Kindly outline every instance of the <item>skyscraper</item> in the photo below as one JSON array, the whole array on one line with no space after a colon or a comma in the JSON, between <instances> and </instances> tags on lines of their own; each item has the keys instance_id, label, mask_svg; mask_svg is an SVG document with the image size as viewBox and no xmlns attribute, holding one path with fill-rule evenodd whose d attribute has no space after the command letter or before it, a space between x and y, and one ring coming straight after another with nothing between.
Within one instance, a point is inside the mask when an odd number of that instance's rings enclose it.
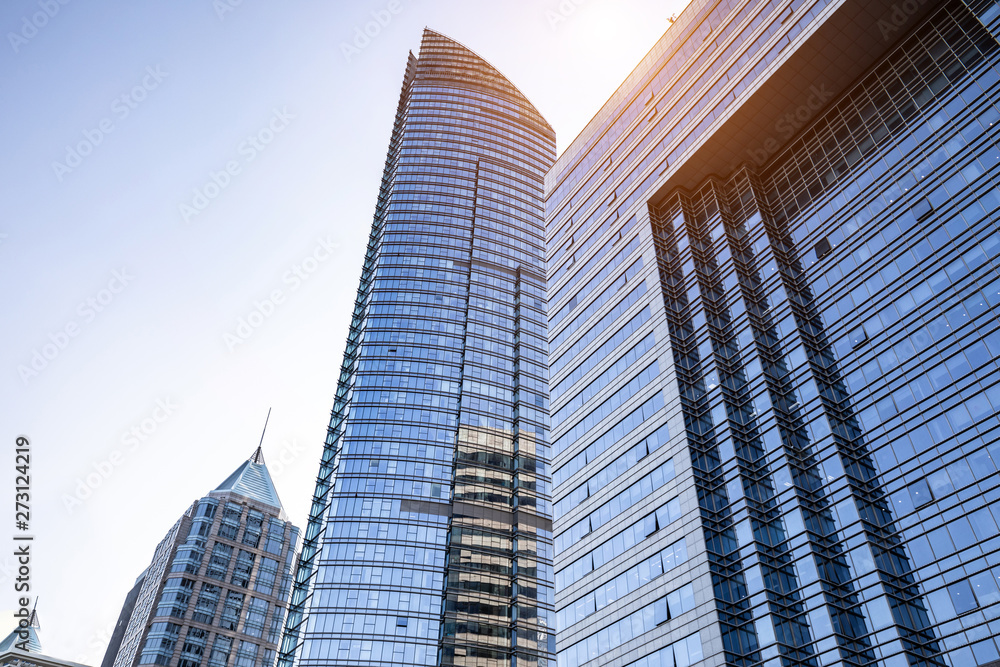
<instances>
[{"instance_id":1,"label":"skyscraper","mask_svg":"<svg viewBox=\"0 0 1000 667\"><path fill-rule=\"evenodd\" d=\"M34 607L22 625L19 621L13 631L0 641L0 667L86 667L80 664L56 658L42 654L42 646L38 634L40 627L37 614ZM38 605L36 597L34 605Z\"/></svg>"},{"instance_id":2,"label":"skyscraper","mask_svg":"<svg viewBox=\"0 0 1000 667\"><path fill-rule=\"evenodd\" d=\"M546 177L558 664L648 667L667 665L983 665L997 659L1000 609L1000 442L1000 340L998 87L1000 4L978 0L937 2L872 0L694 0L557 162Z\"/></svg>"},{"instance_id":3,"label":"skyscraper","mask_svg":"<svg viewBox=\"0 0 1000 667\"><path fill-rule=\"evenodd\" d=\"M119 667L154 664L169 667L273 667L289 595L292 563L299 531L288 521L259 449L210 494L194 502L157 546L152 561L129 594L104 662Z\"/></svg>"},{"instance_id":4,"label":"skyscraper","mask_svg":"<svg viewBox=\"0 0 1000 667\"><path fill-rule=\"evenodd\" d=\"M37 633L40 627L36 610L33 605L32 610L27 618L17 619L16 628L0 642L0 655L15 651L19 653L39 653L43 650ZM37 597L34 604L37 605Z\"/></svg>"},{"instance_id":5,"label":"skyscraper","mask_svg":"<svg viewBox=\"0 0 1000 667\"><path fill-rule=\"evenodd\" d=\"M551 659L552 555L547 431L543 225L543 176L554 161L554 132L526 98L492 66L456 42L427 29L417 58L411 54L406 70L344 360L291 603L281 664L288 666L297 650L300 665L548 665Z\"/></svg>"}]
</instances>

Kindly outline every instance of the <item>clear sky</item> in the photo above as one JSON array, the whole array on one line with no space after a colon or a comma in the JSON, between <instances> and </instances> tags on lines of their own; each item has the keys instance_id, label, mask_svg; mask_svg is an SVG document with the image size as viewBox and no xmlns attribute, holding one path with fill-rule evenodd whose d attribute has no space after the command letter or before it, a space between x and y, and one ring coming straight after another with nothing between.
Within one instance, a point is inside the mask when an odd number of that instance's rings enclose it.
<instances>
[{"instance_id":1,"label":"clear sky","mask_svg":"<svg viewBox=\"0 0 1000 667\"><path fill-rule=\"evenodd\" d=\"M680 11L684 0L506 0L499 2L444 0L364 0L356 2L233 0L129 1L7 0L0 5L0 132L4 149L0 165L0 434L4 452L0 576L0 610L15 609L14 450L17 435L31 440L31 593L38 596L44 653L92 665L99 664L126 593L152 556L155 545L191 502L223 481L256 448L268 407L274 407L263 452L291 520L304 528L407 54L417 48L425 25L454 38L489 60L529 97L556 130L561 150L570 142L668 27L667 17ZM1 636L14 626L5 610Z\"/></svg>"}]
</instances>

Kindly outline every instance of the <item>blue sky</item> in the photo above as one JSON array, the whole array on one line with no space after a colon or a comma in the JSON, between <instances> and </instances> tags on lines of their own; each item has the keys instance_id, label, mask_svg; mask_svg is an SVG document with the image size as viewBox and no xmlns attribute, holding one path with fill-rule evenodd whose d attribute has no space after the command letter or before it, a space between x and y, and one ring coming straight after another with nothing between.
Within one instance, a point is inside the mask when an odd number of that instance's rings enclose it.
<instances>
[{"instance_id":1,"label":"blue sky","mask_svg":"<svg viewBox=\"0 0 1000 667\"><path fill-rule=\"evenodd\" d=\"M226 478L257 446L267 409L274 407L263 450L288 513L304 527L407 53L417 49L425 25L459 40L498 67L531 99L556 130L560 149L565 148L660 36L684 3L646 0L508 0L502 3L414 0L326 3L302 0L184 0L168 3L66 0L9 0L0 7L0 131L6 151L0 163L0 305L5 321L0 342L0 433L11 455L18 434L31 439L32 594L40 596L41 637L47 655L98 665L125 595L167 530L190 503ZM11 557L0 555L0 611L16 607ZM377 27L367 43L356 36L380 17ZM14 489L13 465L8 465L1 488ZM5 541L16 532L10 509Z\"/></svg>"}]
</instances>

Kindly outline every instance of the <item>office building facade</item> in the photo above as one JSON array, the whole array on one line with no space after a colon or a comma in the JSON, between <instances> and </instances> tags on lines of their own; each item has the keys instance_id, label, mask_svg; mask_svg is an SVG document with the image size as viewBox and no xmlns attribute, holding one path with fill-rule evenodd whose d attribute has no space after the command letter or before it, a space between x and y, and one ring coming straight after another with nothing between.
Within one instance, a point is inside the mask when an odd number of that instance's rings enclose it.
<instances>
[{"instance_id":1,"label":"office building facade","mask_svg":"<svg viewBox=\"0 0 1000 667\"><path fill-rule=\"evenodd\" d=\"M288 521L259 449L210 494L194 502L157 546L152 562L130 591L103 664L116 666L159 665L166 667L274 667L290 591L291 574L299 530Z\"/></svg>"},{"instance_id":2,"label":"office building facade","mask_svg":"<svg viewBox=\"0 0 1000 667\"><path fill-rule=\"evenodd\" d=\"M296 578L280 665L337 665L552 665L552 546L548 468L543 227L543 177L554 161L554 133L530 102L492 66L453 40L427 29L418 55L408 62L312 508Z\"/></svg>"},{"instance_id":3,"label":"office building facade","mask_svg":"<svg viewBox=\"0 0 1000 667\"><path fill-rule=\"evenodd\" d=\"M997 146L1000 5L983 1L694 0L559 160L546 179L558 666L816 665L985 665L1000 658L1000 534L1000 329L1000 151Z\"/></svg>"}]
</instances>

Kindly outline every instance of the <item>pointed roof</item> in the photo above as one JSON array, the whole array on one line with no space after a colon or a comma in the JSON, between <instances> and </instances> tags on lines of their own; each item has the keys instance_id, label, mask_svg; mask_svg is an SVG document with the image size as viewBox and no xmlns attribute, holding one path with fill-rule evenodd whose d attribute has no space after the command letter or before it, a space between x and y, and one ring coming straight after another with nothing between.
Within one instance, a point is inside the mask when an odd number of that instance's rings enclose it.
<instances>
[{"instance_id":1,"label":"pointed roof","mask_svg":"<svg viewBox=\"0 0 1000 667\"><path fill-rule=\"evenodd\" d=\"M28 634L27 643L27 651L31 653L40 653L42 649L40 641L37 634L37 630L40 629L36 610L32 609L31 615L26 630ZM23 640L19 633L21 627L17 627L5 638L0 643L0 653L5 653L23 647Z\"/></svg>"},{"instance_id":2,"label":"pointed roof","mask_svg":"<svg viewBox=\"0 0 1000 667\"><path fill-rule=\"evenodd\" d=\"M211 493L217 493L232 492L271 506L283 512L283 507L264 461L261 448L259 445L253 455L239 467Z\"/></svg>"}]
</instances>

